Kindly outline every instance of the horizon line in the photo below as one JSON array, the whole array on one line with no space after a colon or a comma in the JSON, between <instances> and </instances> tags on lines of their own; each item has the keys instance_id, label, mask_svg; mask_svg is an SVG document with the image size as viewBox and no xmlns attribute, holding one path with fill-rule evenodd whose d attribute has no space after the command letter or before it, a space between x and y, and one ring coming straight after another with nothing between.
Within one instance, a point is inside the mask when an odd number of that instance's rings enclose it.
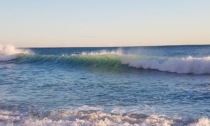
<instances>
[{"instance_id":1,"label":"horizon line","mask_svg":"<svg viewBox=\"0 0 210 126\"><path fill-rule=\"evenodd\" d=\"M129 47L127 48L132 47L163 47L178 46L210 46L210 44L182 44L184 45L178 44L172 44L170 45L147 45L143 46L137 45L132 46L134 45L130 46L65 46L67 47L63 46L45 46L35 47L37 46L31 47L16 47L19 48L124 48Z\"/></svg>"}]
</instances>

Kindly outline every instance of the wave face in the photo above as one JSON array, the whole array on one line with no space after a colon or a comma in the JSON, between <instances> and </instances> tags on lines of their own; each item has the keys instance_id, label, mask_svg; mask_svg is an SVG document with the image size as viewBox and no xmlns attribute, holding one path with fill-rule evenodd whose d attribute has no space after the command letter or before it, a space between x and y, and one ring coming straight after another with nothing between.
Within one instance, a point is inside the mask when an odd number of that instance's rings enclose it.
<instances>
[{"instance_id":1,"label":"wave face","mask_svg":"<svg viewBox=\"0 0 210 126\"><path fill-rule=\"evenodd\" d=\"M84 54L78 55L74 55L74 54L72 55L19 55L17 59L15 60L19 63L29 63L54 64L59 64L63 65L66 64L72 66L85 66L102 67L111 67L118 66L122 65L120 61L120 57L114 54L95 55L82 55Z\"/></svg>"},{"instance_id":2,"label":"wave face","mask_svg":"<svg viewBox=\"0 0 210 126\"><path fill-rule=\"evenodd\" d=\"M106 51L106 50L95 52L82 52L79 54L62 54L58 55L52 54L35 54L28 50L21 49L17 49L13 46L9 45L5 46L0 46L0 61L7 61L14 60L14 59L19 63L43 63L68 64L74 66L82 66L105 67L111 67L109 68L116 67L128 67L144 69L148 69L162 71L167 72L187 74L210 74L210 56L198 57L187 56L183 57L154 56L150 56L142 54L138 54L132 53L133 54L125 53L124 53L122 49L120 49L113 51Z\"/></svg>"}]
</instances>

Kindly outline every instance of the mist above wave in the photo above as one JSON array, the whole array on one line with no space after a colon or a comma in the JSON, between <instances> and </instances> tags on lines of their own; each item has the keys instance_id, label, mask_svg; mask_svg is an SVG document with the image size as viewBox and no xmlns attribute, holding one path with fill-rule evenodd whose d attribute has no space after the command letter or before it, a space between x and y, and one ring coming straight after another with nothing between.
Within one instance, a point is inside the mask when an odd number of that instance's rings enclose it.
<instances>
[{"instance_id":1,"label":"mist above wave","mask_svg":"<svg viewBox=\"0 0 210 126\"><path fill-rule=\"evenodd\" d=\"M12 60L18 57L16 56L19 54L28 54L31 52L29 50L21 49L19 49L12 45L0 45L0 61L7 61Z\"/></svg>"}]
</instances>

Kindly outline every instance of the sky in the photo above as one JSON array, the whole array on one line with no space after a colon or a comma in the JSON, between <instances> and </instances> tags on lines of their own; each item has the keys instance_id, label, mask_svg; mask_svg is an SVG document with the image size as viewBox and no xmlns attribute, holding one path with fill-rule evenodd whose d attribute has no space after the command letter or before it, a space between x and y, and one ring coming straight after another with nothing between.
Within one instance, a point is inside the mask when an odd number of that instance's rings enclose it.
<instances>
[{"instance_id":1,"label":"sky","mask_svg":"<svg viewBox=\"0 0 210 126\"><path fill-rule=\"evenodd\" d=\"M0 44L11 44L20 47L82 47L113 46L142 46L165 45L178 45L201 44L210 44L210 0L0 0Z\"/></svg>"}]
</instances>

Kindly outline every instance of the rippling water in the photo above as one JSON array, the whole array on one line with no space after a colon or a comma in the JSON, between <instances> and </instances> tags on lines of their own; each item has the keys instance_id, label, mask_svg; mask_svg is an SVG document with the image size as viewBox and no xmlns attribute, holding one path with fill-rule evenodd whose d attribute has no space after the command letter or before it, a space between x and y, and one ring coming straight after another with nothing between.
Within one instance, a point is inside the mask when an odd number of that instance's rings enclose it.
<instances>
[{"instance_id":1,"label":"rippling water","mask_svg":"<svg viewBox=\"0 0 210 126\"><path fill-rule=\"evenodd\" d=\"M42 48L18 49L13 46L6 46L0 45L0 125L41 125L96 125L100 126L105 125L115 125L172 126L210 126L210 46L175 46L153 47L136 47L114 48Z\"/></svg>"}]
</instances>

